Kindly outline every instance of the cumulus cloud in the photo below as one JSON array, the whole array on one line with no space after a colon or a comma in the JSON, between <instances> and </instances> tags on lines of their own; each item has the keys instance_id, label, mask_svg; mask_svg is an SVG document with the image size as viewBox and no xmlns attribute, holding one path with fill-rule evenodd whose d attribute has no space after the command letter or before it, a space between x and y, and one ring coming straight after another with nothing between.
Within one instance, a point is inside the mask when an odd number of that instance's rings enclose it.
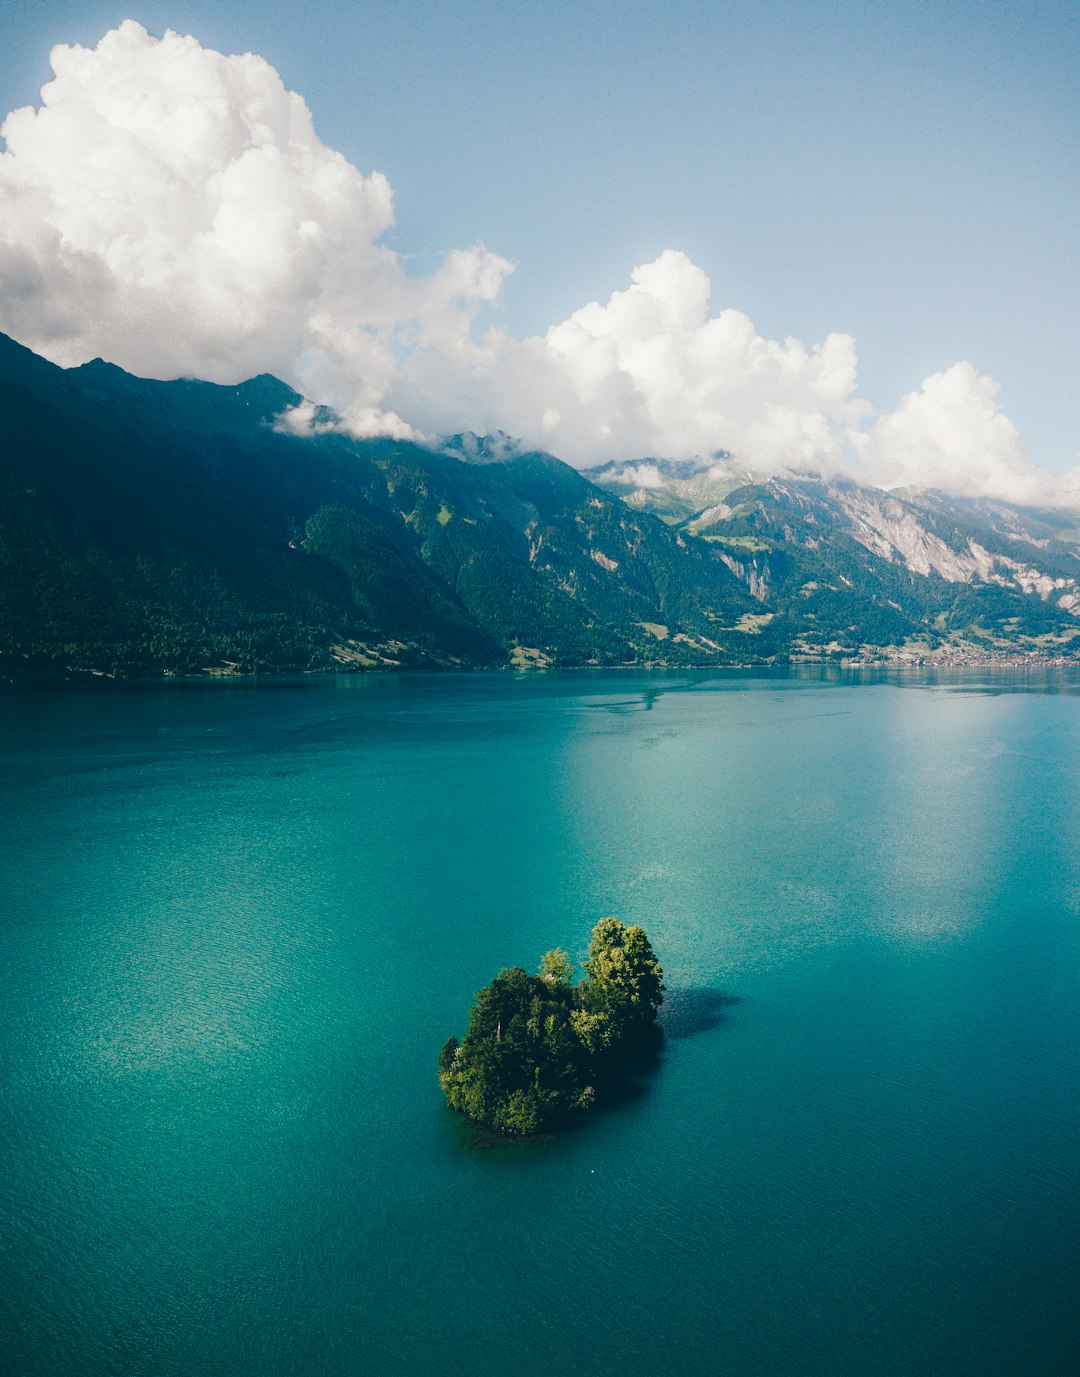
<instances>
[{"instance_id":1,"label":"cumulus cloud","mask_svg":"<svg viewBox=\"0 0 1080 1377\"><path fill-rule=\"evenodd\" d=\"M0 127L7 149L0 156L0 327L59 363L72 365L98 353L133 371L158 376L195 375L228 382L262 370L279 373L354 409L358 425L368 427L395 373L401 335L417 346L447 347L467 334L474 309L496 297L509 264L480 247L453 252L433 276L413 279L379 238L393 225L392 190L381 172L366 176L318 139L306 103L258 55L224 56L170 31L159 41L132 20L107 34L95 49L59 45L50 56L55 78L42 89L40 107L15 110Z\"/></svg>"},{"instance_id":2,"label":"cumulus cloud","mask_svg":"<svg viewBox=\"0 0 1080 1377\"><path fill-rule=\"evenodd\" d=\"M159 40L128 20L94 47L60 46L50 55L55 78L42 89L40 106L11 112L0 132L0 328L62 365L101 355L143 376L194 375L225 382L270 370L338 413L304 403L280 423L300 435L334 429L407 438L454 431L504 429L579 464L651 454L677 459L725 451L757 471L850 469L888 486L915 485L1030 501L1074 500L1080 485L1031 468L1009 419L998 409L996 385L965 362L933 376L884 417L858 396L855 342L839 332L814 345L765 339L740 310L710 311L711 284L703 269L672 249L633 270L628 287L582 307L544 333L521 341L477 319L499 297L511 265L479 244L447 253L436 272L417 278L381 240L394 220L392 188L381 172L365 175L318 139L307 104L257 55L225 56L171 31Z\"/></svg>"},{"instance_id":3,"label":"cumulus cloud","mask_svg":"<svg viewBox=\"0 0 1080 1377\"><path fill-rule=\"evenodd\" d=\"M936 487L969 496L996 498L1031 504L1074 502L1080 495L1080 474L1056 475L1031 465L1015 426L998 406L999 384L965 361L925 379L918 391L906 395L895 410L878 418L867 433L853 435L853 442L874 481L885 487Z\"/></svg>"},{"instance_id":4,"label":"cumulus cloud","mask_svg":"<svg viewBox=\"0 0 1080 1377\"><path fill-rule=\"evenodd\" d=\"M747 315L731 309L709 316L710 282L704 271L681 253L670 250L632 271L630 287L614 293L606 304L591 302L541 336L519 342L493 330L477 348L451 356L423 353L408 360L391 392L405 414L423 414L431 425L438 415L455 414L462 424L496 423L579 464L648 453L683 458L723 448L751 458L759 468L835 469L843 462L846 430L862 419L870 407L852 397L857 379L853 338L837 333L810 349L792 337L781 343L762 338Z\"/></svg>"}]
</instances>

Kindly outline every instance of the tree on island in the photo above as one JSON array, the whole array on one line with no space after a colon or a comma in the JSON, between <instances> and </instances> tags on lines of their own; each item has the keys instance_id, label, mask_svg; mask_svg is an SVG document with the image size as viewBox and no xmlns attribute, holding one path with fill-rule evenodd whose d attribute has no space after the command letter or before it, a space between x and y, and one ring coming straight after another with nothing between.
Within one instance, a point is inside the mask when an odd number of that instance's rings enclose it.
<instances>
[{"instance_id":1,"label":"tree on island","mask_svg":"<svg viewBox=\"0 0 1080 1377\"><path fill-rule=\"evenodd\" d=\"M464 1039L449 1038L439 1057L439 1081L450 1106L478 1123L507 1134L534 1134L571 1111L587 1109L595 1100L597 1085L610 1078L630 1053L657 1038L656 1013L663 999L662 970L642 927L626 927L616 918L604 918L594 927L585 966L585 980L573 985L574 964L560 948L544 954L537 976L516 967L503 970L475 996Z\"/></svg>"}]
</instances>

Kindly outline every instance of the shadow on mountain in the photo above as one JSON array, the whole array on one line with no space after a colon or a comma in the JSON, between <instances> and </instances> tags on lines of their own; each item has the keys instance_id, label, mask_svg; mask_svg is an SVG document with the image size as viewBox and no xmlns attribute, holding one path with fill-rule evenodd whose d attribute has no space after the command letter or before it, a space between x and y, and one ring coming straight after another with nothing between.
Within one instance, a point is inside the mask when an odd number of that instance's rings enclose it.
<instances>
[{"instance_id":1,"label":"shadow on mountain","mask_svg":"<svg viewBox=\"0 0 1080 1377\"><path fill-rule=\"evenodd\" d=\"M722 1026L728 1019L727 1009L742 1002L740 997L726 994L716 988L689 986L669 989L659 1013L659 1022L666 1037L674 1041L689 1038Z\"/></svg>"}]
</instances>

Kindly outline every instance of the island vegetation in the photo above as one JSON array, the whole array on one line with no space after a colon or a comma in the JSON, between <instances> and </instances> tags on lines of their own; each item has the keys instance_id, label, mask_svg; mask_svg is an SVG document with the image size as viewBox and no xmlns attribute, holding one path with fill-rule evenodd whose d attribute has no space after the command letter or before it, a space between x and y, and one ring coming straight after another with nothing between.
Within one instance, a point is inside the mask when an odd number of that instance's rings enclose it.
<instances>
[{"instance_id":1,"label":"island vegetation","mask_svg":"<svg viewBox=\"0 0 1080 1377\"><path fill-rule=\"evenodd\" d=\"M450 1106L478 1124L508 1135L534 1134L596 1103L597 1093L656 1045L660 1036L655 1017L664 997L663 972L644 929L606 916L593 929L582 980L575 984L573 963L562 948L546 952L535 976L516 966L502 971L474 998L464 1039L448 1038L439 1058L439 1081Z\"/></svg>"}]
</instances>

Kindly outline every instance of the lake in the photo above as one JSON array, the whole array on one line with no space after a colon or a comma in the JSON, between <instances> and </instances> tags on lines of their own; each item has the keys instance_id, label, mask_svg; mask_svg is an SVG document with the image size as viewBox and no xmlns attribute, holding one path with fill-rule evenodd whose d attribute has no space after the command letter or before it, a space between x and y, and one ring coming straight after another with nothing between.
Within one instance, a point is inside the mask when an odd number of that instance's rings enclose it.
<instances>
[{"instance_id":1,"label":"lake","mask_svg":"<svg viewBox=\"0 0 1080 1377\"><path fill-rule=\"evenodd\" d=\"M138 1377L468 1374L637 1374L1045 1376L1080 1372L1080 675L1034 669L986 674L572 674L346 678L21 694L0 697L2 1117L0 1342L11 1374ZM553 945L582 956L594 921L608 913L648 928L670 991L663 1063L619 1103L557 1137L515 1145L480 1141L441 1102L434 1065L446 1036L463 1032L471 994L504 965L535 965Z\"/></svg>"}]
</instances>

